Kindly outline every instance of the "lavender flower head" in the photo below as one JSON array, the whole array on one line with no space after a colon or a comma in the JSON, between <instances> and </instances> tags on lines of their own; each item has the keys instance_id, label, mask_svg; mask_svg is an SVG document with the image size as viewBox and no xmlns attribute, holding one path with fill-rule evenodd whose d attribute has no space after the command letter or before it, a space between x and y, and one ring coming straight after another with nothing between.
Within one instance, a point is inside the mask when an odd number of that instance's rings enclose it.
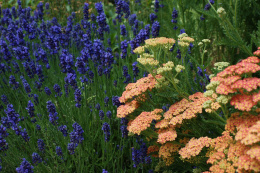
<instances>
[{"instance_id":1,"label":"lavender flower head","mask_svg":"<svg viewBox=\"0 0 260 173\"><path fill-rule=\"evenodd\" d=\"M74 105L78 108L81 107L80 100L81 102L81 90L80 89L76 89L74 93L75 99L76 104Z\"/></svg>"},{"instance_id":2,"label":"lavender flower head","mask_svg":"<svg viewBox=\"0 0 260 173\"><path fill-rule=\"evenodd\" d=\"M99 110L99 114L100 120L103 120L104 118L104 111L103 110Z\"/></svg>"},{"instance_id":3,"label":"lavender flower head","mask_svg":"<svg viewBox=\"0 0 260 173\"><path fill-rule=\"evenodd\" d=\"M34 109L35 111L34 106L34 105L31 101L30 99L28 102L28 104L26 110L27 110L29 115L31 116L29 117L34 117L35 116Z\"/></svg>"},{"instance_id":4,"label":"lavender flower head","mask_svg":"<svg viewBox=\"0 0 260 173\"><path fill-rule=\"evenodd\" d=\"M8 100L7 96L3 94L1 97L2 102L6 105L9 103Z\"/></svg>"},{"instance_id":5,"label":"lavender flower head","mask_svg":"<svg viewBox=\"0 0 260 173\"><path fill-rule=\"evenodd\" d=\"M49 97L51 94L52 94L50 89L47 87L46 86L44 90L45 92Z\"/></svg>"},{"instance_id":6,"label":"lavender flower head","mask_svg":"<svg viewBox=\"0 0 260 173\"><path fill-rule=\"evenodd\" d=\"M45 145L43 140L42 139L38 139L37 143L38 145L38 149L42 152L46 151L45 150Z\"/></svg>"},{"instance_id":7,"label":"lavender flower head","mask_svg":"<svg viewBox=\"0 0 260 173\"><path fill-rule=\"evenodd\" d=\"M106 116L110 119L111 119L112 113L111 111L107 111L106 114Z\"/></svg>"},{"instance_id":8,"label":"lavender flower head","mask_svg":"<svg viewBox=\"0 0 260 173\"><path fill-rule=\"evenodd\" d=\"M57 84L56 83L53 87L54 91L58 94L56 95L55 96L55 97L58 96L60 97L62 94L60 86Z\"/></svg>"},{"instance_id":9,"label":"lavender flower head","mask_svg":"<svg viewBox=\"0 0 260 173\"><path fill-rule=\"evenodd\" d=\"M118 96L113 96L112 98L112 102L113 106L119 107L121 104L119 100L120 97Z\"/></svg>"},{"instance_id":10,"label":"lavender flower head","mask_svg":"<svg viewBox=\"0 0 260 173\"><path fill-rule=\"evenodd\" d=\"M71 126L73 126L73 130L70 134L70 142L75 143L82 143L82 142L84 139L83 134L84 130L82 128L78 123L75 123Z\"/></svg>"},{"instance_id":11,"label":"lavender flower head","mask_svg":"<svg viewBox=\"0 0 260 173\"><path fill-rule=\"evenodd\" d=\"M62 150L60 146L57 146L56 149L56 154L59 156L63 156Z\"/></svg>"},{"instance_id":12,"label":"lavender flower head","mask_svg":"<svg viewBox=\"0 0 260 173\"><path fill-rule=\"evenodd\" d=\"M47 101L47 107L49 114L49 121L54 125L58 124L57 123L58 117L57 118L58 112L57 114L55 106L51 101Z\"/></svg>"},{"instance_id":13,"label":"lavender flower head","mask_svg":"<svg viewBox=\"0 0 260 173\"><path fill-rule=\"evenodd\" d=\"M59 125L59 129L58 127L59 131L61 131L64 137L66 137L68 134L67 130L67 126L65 125L61 125L60 127Z\"/></svg>"},{"instance_id":14,"label":"lavender flower head","mask_svg":"<svg viewBox=\"0 0 260 173\"><path fill-rule=\"evenodd\" d=\"M41 156L37 153L34 152L32 155L33 164L36 164L37 166L37 164L42 162L42 160Z\"/></svg>"},{"instance_id":15,"label":"lavender flower head","mask_svg":"<svg viewBox=\"0 0 260 173\"><path fill-rule=\"evenodd\" d=\"M23 160L20 166L21 167L16 168L17 173L33 173L33 171L34 167L32 166L31 165L24 157Z\"/></svg>"},{"instance_id":16,"label":"lavender flower head","mask_svg":"<svg viewBox=\"0 0 260 173\"><path fill-rule=\"evenodd\" d=\"M105 135L105 141L108 142L110 138L110 127L108 123L106 122L104 123L103 124L102 129Z\"/></svg>"},{"instance_id":17,"label":"lavender flower head","mask_svg":"<svg viewBox=\"0 0 260 173\"><path fill-rule=\"evenodd\" d=\"M158 21L155 21L152 25L152 34L153 38L155 38L159 36L160 25Z\"/></svg>"}]
</instances>

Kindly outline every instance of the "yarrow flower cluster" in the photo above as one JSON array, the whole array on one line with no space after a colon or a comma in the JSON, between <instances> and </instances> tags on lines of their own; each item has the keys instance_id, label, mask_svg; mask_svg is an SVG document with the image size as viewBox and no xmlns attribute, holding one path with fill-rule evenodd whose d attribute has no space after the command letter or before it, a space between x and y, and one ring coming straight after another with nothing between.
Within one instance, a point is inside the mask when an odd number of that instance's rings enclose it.
<instances>
[{"instance_id":1,"label":"yarrow flower cluster","mask_svg":"<svg viewBox=\"0 0 260 173\"><path fill-rule=\"evenodd\" d=\"M153 120L160 120L161 118L160 112L161 113L164 111L161 109L155 109L154 111L150 112L143 112L132 121L130 122L132 123L128 124L127 130L132 133L140 135L140 133L148 128Z\"/></svg>"},{"instance_id":2,"label":"yarrow flower cluster","mask_svg":"<svg viewBox=\"0 0 260 173\"><path fill-rule=\"evenodd\" d=\"M260 70L260 66L258 64L260 61L259 57L251 56L234 65L229 66L224 70L211 79L211 82L215 82L218 81L218 85L215 90L217 94L223 95L231 97L231 99L230 104L234 106L236 109L243 111L250 111L254 105L255 107L259 101L259 91L255 92L260 85L260 79L256 77L249 77L245 78L243 77L247 74L251 74L255 73Z\"/></svg>"}]
</instances>

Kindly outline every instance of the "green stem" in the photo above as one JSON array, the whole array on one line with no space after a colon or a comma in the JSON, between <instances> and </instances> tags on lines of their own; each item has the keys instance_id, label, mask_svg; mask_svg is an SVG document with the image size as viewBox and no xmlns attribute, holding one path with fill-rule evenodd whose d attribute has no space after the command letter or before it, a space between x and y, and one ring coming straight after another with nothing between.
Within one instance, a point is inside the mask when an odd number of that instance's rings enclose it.
<instances>
[{"instance_id":1,"label":"green stem","mask_svg":"<svg viewBox=\"0 0 260 173\"><path fill-rule=\"evenodd\" d=\"M215 111L213 111L214 115L217 115L215 117L221 121L226 124L226 123L225 119L224 119L218 115Z\"/></svg>"},{"instance_id":2,"label":"green stem","mask_svg":"<svg viewBox=\"0 0 260 173\"><path fill-rule=\"evenodd\" d=\"M225 124L223 123L212 120L208 120L202 119L203 122L217 125L225 126Z\"/></svg>"}]
</instances>

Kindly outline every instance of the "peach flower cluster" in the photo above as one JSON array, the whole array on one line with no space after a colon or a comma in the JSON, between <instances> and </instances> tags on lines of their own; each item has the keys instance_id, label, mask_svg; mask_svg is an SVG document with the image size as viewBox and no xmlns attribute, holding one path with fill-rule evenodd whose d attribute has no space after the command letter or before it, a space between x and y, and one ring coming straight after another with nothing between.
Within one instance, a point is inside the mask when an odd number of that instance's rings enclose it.
<instances>
[{"instance_id":1,"label":"peach flower cluster","mask_svg":"<svg viewBox=\"0 0 260 173\"><path fill-rule=\"evenodd\" d=\"M161 144L163 144L169 141L174 141L177 137L177 133L174 127L169 127L171 128L164 129L160 129L158 132L159 136L158 134L158 138L157 142Z\"/></svg>"},{"instance_id":2,"label":"peach flower cluster","mask_svg":"<svg viewBox=\"0 0 260 173\"><path fill-rule=\"evenodd\" d=\"M156 79L150 74L147 75L149 76L140 79L135 83L129 83L125 88L125 90L122 95L119 99L119 100L121 103L125 103L129 100L131 100L134 98L132 97L138 96L149 90L150 91L154 88L157 83ZM160 75L156 75L156 78L160 78L162 76Z\"/></svg>"},{"instance_id":3,"label":"peach flower cluster","mask_svg":"<svg viewBox=\"0 0 260 173\"><path fill-rule=\"evenodd\" d=\"M139 107L139 103L135 100L130 101L132 102L128 102L124 105L119 106L117 109L117 117L120 118L124 118L128 115L132 113Z\"/></svg>"},{"instance_id":4,"label":"peach flower cluster","mask_svg":"<svg viewBox=\"0 0 260 173\"><path fill-rule=\"evenodd\" d=\"M152 38L145 40L145 46L148 47L153 47L159 45L169 45L167 44L173 45L175 42L175 40L171 38L162 37L158 37L156 38Z\"/></svg>"},{"instance_id":5,"label":"peach flower cluster","mask_svg":"<svg viewBox=\"0 0 260 173\"><path fill-rule=\"evenodd\" d=\"M260 47L258 47L258 50L253 53L254 55L260 57Z\"/></svg>"},{"instance_id":6,"label":"peach flower cluster","mask_svg":"<svg viewBox=\"0 0 260 173\"><path fill-rule=\"evenodd\" d=\"M164 161L166 165L167 166L171 165L174 161L174 153L178 152L178 151L180 147L180 145L171 143L167 143L163 145L162 145L159 150L159 157L163 158Z\"/></svg>"},{"instance_id":7,"label":"peach flower cluster","mask_svg":"<svg viewBox=\"0 0 260 173\"><path fill-rule=\"evenodd\" d=\"M199 92L189 96L190 102L185 99L182 100L179 105L177 104L172 105L169 109L165 114L164 117L167 119L171 119L169 123L170 124L172 125L181 124L183 120L191 119L196 117L196 114L201 113L202 113L203 105L204 102L210 99L211 98L205 97L204 97L203 93ZM177 109L174 107L178 107ZM176 116L173 116L174 115Z\"/></svg>"},{"instance_id":8,"label":"peach flower cluster","mask_svg":"<svg viewBox=\"0 0 260 173\"><path fill-rule=\"evenodd\" d=\"M140 135L142 131L146 130L149 127L153 120L160 120L161 118L160 112L161 113L164 111L161 109L155 109L154 111L150 112L143 112L133 120L129 126L127 127L128 131L134 134Z\"/></svg>"},{"instance_id":9,"label":"peach flower cluster","mask_svg":"<svg viewBox=\"0 0 260 173\"><path fill-rule=\"evenodd\" d=\"M179 151L179 153L183 159L190 159L190 158L198 155L204 147L209 147L210 143L211 143L212 139L207 137L202 137L198 139L193 138L187 143L185 147L181 148Z\"/></svg>"},{"instance_id":10,"label":"peach flower cluster","mask_svg":"<svg viewBox=\"0 0 260 173\"><path fill-rule=\"evenodd\" d=\"M211 150L209 154L209 158L207 163L213 164L208 171L215 172L225 172L232 173L239 172L237 173L248 172L260 172L260 144L259 146L260 138L260 115L252 115L246 112L242 113L242 115L238 112L232 114L230 118L229 118L225 127L226 131L224 131L220 137L213 139L210 145Z\"/></svg>"},{"instance_id":11,"label":"peach flower cluster","mask_svg":"<svg viewBox=\"0 0 260 173\"><path fill-rule=\"evenodd\" d=\"M257 56L252 56L245 59L235 65L231 65L221 72L217 74L217 76L212 78L210 82L214 82L219 81L219 84L215 90L217 94L225 95L227 96L231 96L231 99L230 104L234 106L237 109L243 111L249 111L251 110L253 106L257 105L260 99L260 96L259 91L255 92L260 86L260 79L256 77L248 77L253 73L257 73L255 72L260 71L260 67L258 64L260 60Z\"/></svg>"}]
</instances>

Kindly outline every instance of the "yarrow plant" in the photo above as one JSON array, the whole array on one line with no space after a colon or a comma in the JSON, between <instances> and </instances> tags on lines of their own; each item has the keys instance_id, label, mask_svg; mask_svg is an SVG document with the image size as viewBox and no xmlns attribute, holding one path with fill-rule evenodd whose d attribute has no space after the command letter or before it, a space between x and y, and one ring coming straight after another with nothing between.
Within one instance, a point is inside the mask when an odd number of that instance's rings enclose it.
<instances>
[{"instance_id":1,"label":"yarrow plant","mask_svg":"<svg viewBox=\"0 0 260 173\"><path fill-rule=\"evenodd\" d=\"M129 83L119 100L125 104L118 107L117 114L117 118L126 118L130 122L126 125L130 135L140 135L144 137L150 145L147 152L152 156L162 158L166 166L174 165L181 161L188 163L189 166L195 165L199 167L199 170L208 170L212 172L259 171L259 161L256 153L259 149L259 138L257 137L259 120L259 94L260 80L255 74L260 71L259 58L255 56L248 57L235 65L230 65L223 62L215 64L215 69L216 75L212 74L210 78L210 82L206 87L206 93L199 92L189 95L178 85L183 78L177 79L176 77L182 74L188 65L177 65L182 60L165 62L169 54L156 53L159 51L167 51L167 49L161 49L161 39L145 40L145 45L135 49L134 52L140 54L138 61L143 69L144 67L150 74L145 78L140 79L135 83ZM172 104L166 112L158 108L158 96L163 96L170 101L171 92L179 96L183 97L183 99ZM187 46L195 41L184 33L179 36L179 46L184 46L188 42ZM160 93L168 88L168 98ZM150 103L150 111L143 111L149 106L145 103ZM165 43L169 43L166 38L162 38ZM207 43L211 41L205 39L203 42ZM257 56L259 51L253 52ZM162 169L162 165L155 169ZM236 152L239 146L239 153ZM205 163L210 164L205 167ZM196 123L200 122L198 127ZM182 52L186 51L182 48ZM156 82L151 86L150 84Z\"/></svg>"}]
</instances>

